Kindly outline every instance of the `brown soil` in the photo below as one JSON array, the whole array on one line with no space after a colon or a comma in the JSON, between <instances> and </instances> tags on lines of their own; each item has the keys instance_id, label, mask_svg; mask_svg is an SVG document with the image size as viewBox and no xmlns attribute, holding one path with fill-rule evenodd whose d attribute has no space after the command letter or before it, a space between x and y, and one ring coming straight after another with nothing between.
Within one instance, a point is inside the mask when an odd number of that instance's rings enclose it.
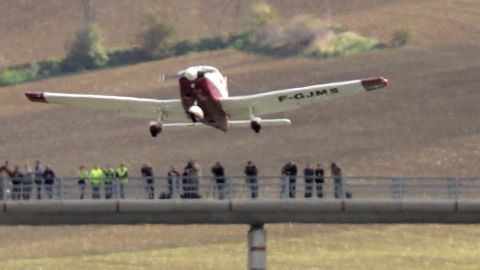
<instances>
[{"instance_id":1,"label":"brown soil","mask_svg":"<svg viewBox=\"0 0 480 270\"><path fill-rule=\"evenodd\" d=\"M16 164L37 159L52 164L59 174L74 175L79 164L87 165L128 162L134 175L143 161L148 161L154 166L156 175L165 174L169 164L182 165L189 159L197 159L204 168L204 174L208 175L210 166L219 159L226 165L227 173L240 175L246 161L251 159L259 165L261 174L277 174L285 161L292 160L302 166L309 163L337 161L348 175L479 175L480 140L478 75L480 71L480 7L475 0L453 1L409 1L370 0L360 1L332 1L332 20L361 33L387 41L395 28L409 24L414 34L412 42L401 49L377 51L351 57L316 61L299 58L277 59L231 51L194 54L178 58L0 88L0 159L9 159ZM382 75L389 76L391 83L389 89L312 105L280 116L292 118L292 127L265 128L259 135L248 129L233 129L226 133L211 129L167 131L154 140L148 133L148 120L128 119L105 113L31 103L22 95L24 91L41 90L164 98L176 98L179 94L175 79L160 85L158 78L160 74L175 74L177 70L197 64L214 65L222 69L229 78L231 96L289 87ZM65 44L70 44L84 20L81 1L65 1L43 0L41 5L34 1L0 1L0 29L4 38L0 39L0 67L65 54ZM156 8L189 15L176 19L181 38L241 30L245 26L241 19L246 13L245 1L234 1L225 4L221 1L170 1L105 1L94 1L95 17L104 31L107 47L115 47L138 43L138 31L144 27L145 9L153 2ZM279 8L284 17L307 12L326 17L325 6L317 1L278 1L269 1Z\"/></svg>"}]
</instances>

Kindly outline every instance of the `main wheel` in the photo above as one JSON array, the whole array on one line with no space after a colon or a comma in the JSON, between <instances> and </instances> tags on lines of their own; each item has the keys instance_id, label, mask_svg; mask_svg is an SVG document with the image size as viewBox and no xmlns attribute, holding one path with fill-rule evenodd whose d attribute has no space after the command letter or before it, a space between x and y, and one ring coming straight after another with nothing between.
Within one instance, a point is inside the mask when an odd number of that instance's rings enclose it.
<instances>
[{"instance_id":1,"label":"main wheel","mask_svg":"<svg viewBox=\"0 0 480 270\"><path fill-rule=\"evenodd\" d=\"M150 132L152 137L157 137L157 136L161 131L162 130L160 126L158 125L151 125L150 128Z\"/></svg>"}]
</instances>

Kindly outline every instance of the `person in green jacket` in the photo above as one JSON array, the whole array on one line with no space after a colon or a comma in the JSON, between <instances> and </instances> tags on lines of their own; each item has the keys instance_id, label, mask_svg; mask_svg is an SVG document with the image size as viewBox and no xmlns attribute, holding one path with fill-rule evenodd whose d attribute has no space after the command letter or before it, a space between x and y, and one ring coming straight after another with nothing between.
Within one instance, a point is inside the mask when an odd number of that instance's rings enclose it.
<instances>
[{"instance_id":1,"label":"person in green jacket","mask_svg":"<svg viewBox=\"0 0 480 270\"><path fill-rule=\"evenodd\" d=\"M123 200L125 197L125 185L129 184L128 183L128 169L123 162L120 166L117 170L116 173L120 183L120 196Z\"/></svg>"},{"instance_id":2,"label":"person in green jacket","mask_svg":"<svg viewBox=\"0 0 480 270\"><path fill-rule=\"evenodd\" d=\"M104 174L102 170L97 166L99 165L95 165L90 171L90 175L89 179L92 189L92 198L95 199L99 199L101 198L100 191L100 187L102 182L104 178Z\"/></svg>"}]
</instances>

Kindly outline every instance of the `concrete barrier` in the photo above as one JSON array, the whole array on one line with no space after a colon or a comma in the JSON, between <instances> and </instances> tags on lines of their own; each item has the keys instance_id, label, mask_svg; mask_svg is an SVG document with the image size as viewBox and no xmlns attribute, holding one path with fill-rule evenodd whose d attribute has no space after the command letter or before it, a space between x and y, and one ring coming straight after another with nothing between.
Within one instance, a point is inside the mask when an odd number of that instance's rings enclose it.
<instances>
[{"instance_id":1,"label":"concrete barrier","mask_svg":"<svg viewBox=\"0 0 480 270\"><path fill-rule=\"evenodd\" d=\"M3 209L0 213L0 224L13 225L23 224L28 225L57 224L138 224L142 223L165 224L255 224L280 223L455 223L480 223L480 201L464 201L442 200L435 201L407 200L342 200L326 199L322 200L288 199L228 200L179 200L100 200L36 201L3 201Z\"/></svg>"}]
</instances>

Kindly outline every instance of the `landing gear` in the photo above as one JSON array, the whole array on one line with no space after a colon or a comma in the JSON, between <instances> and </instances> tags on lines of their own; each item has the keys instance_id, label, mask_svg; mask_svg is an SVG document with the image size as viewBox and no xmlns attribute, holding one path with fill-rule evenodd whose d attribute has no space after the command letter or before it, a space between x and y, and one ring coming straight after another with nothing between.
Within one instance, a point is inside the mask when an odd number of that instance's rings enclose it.
<instances>
[{"instance_id":1,"label":"landing gear","mask_svg":"<svg viewBox=\"0 0 480 270\"><path fill-rule=\"evenodd\" d=\"M163 113L162 111L158 111L159 114L158 119L157 121L151 121L150 124L149 130L152 137L157 137L157 135L161 133L162 129L163 117Z\"/></svg>"},{"instance_id":2,"label":"landing gear","mask_svg":"<svg viewBox=\"0 0 480 270\"><path fill-rule=\"evenodd\" d=\"M157 135L161 133L162 129L161 125L157 122L151 122L150 125L150 132L152 137L157 137Z\"/></svg>"},{"instance_id":3,"label":"landing gear","mask_svg":"<svg viewBox=\"0 0 480 270\"><path fill-rule=\"evenodd\" d=\"M251 128L256 132L254 133L259 133L261 129L261 126L259 121L252 120L251 123L250 127L251 125Z\"/></svg>"},{"instance_id":4,"label":"landing gear","mask_svg":"<svg viewBox=\"0 0 480 270\"><path fill-rule=\"evenodd\" d=\"M254 108L250 107L249 109L250 119L250 127L256 132L254 133L259 133L261 129L261 118L259 117L255 117L254 114Z\"/></svg>"}]
</instances>

